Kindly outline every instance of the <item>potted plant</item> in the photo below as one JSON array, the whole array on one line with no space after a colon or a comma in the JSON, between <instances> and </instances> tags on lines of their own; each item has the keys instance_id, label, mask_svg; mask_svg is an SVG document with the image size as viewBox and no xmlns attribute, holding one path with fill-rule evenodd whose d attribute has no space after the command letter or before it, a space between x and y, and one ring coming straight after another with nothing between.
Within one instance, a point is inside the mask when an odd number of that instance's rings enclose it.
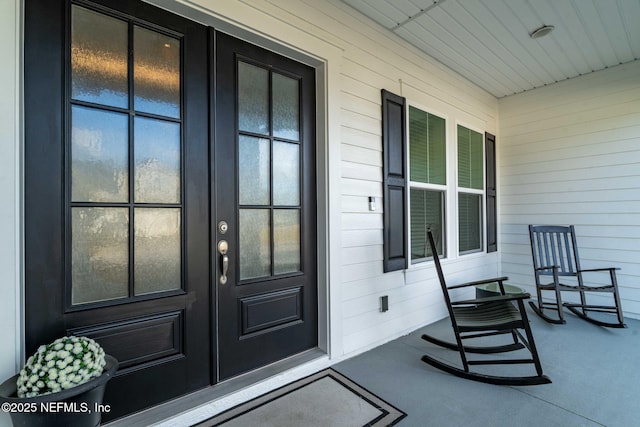
<instances>
[{"instance_id":1,"label":"potted plant","mask_svg":"<svg viewBox=\"0 0 640 427\"><path fill-rule=\"evenodd\" d=\"M9 412L14 426L99 426L101 419L101 413L109 409L101 404L106 384L118 368L118 363L116 359L106 354L99 344L90 338L70 336L60 338L49 344L40 346L35 354L30 357L20 372L0 385L0 402L3 412Z\"/></svg>"}]
</instances>

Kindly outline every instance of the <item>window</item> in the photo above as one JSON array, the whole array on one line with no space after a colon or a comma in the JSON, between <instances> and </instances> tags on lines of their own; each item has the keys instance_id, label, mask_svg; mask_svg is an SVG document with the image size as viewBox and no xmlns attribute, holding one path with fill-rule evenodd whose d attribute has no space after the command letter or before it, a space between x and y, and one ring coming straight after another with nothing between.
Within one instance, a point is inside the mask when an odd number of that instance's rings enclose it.
<instances>
[{"instance_id":1,"label":"window","mask_svg":"<svg viewBox=\"0 0 640 427\"><path fill-rule=\"evenodd\" d=\"M482 250L483 217L482 213L484 189L483 146L483 136L479 133L460 125L457 126L458 144L458 246L459 253L473 252Z\"/></svg>"},{"instance_id":2,"label":"window","mask_svg":"<svg viewBox=\"0 0 640 427\"><path fill-rule=\"evenodd\" d=\"M447 242L448 233L458 230L457 253L464 254L484 251L485 243L487 252L497 251L497 225L495 136L489 134L485 135L461 125L457 125L457 138L447 141L447 133L454 134L453 124L448 125L446 119L414 106L408 106L405 98L382 89L383 190L384 206L383 212L384 272L406 269L410 262L416 264L431 258L432 254L427 243L427 232L432 231L436 240L438 254L445 257L450 247L452 252L456 251L456 243ZM448 144L453 148L457 147L457 156L447 157Z\"/></svg>"},{"instance_id":3,"label":"window","mask_svg":"<svg viewBox=\"0 0 640 427\"><path fill-rule=\"evenodd\" d=\"M427 231L432 230L436 239L439 254L443 255L444 241L445 196L446 184L446 123L445 119L421 110L410 105L409 110L409 142L410 196L410 232L411 260L414 262L433 256L427 243Z\"/></svg>"}]
</instances>

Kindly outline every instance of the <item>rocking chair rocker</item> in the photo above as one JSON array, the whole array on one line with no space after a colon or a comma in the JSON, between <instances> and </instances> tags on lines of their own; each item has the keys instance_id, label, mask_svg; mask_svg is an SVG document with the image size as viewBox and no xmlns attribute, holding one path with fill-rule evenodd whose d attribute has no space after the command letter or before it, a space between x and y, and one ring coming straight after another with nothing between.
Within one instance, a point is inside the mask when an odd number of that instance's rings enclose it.
<instances>
[{"instance_id":1,"label":"rocking chair rocker","mask_svg":"<svg viewBox=\"0 0 640 427\"><path fill-rule=\"evenodd\" d=\"M445 372L467 379L493 384L519 386L551 383L551 381L543 372L530 327L523 300L529 298L530 294L505 295L503 282L508 279L504 277L473 282L447 287L440 263L432 233L428 231L428 237L439 279L457 343L446 342L426 334L422 335L422 339L448 349L459 351L463 368L456 367L427 355L422 356L422 361ZM470 371L470 365L498 365L501 364L533 364L537 374L533 376L496 376ZM470 286L474 286L497 281L502 295L452 302L448 290ZM523 349L525 346L529 351L532 358L518 359L496 359L468 360L467 353L493 354ZM463 340L504 334L510 335L510 343L504 345L479 347L463 345ZM524 331L526 338L521 334L520 329Z\"/></svg>"},{"instance_id":2,"label":"rocking chair rocker","mask_svg":"<svg viewBox=\"0 0 640 427\"><path fill-rule=\"evenodd\" d=\"M616 278L615 268L581 269L576 240L574 226L537 226L529 225L529 229L532 252L537 295L537 304L532 301L529 302L534 311L547 322L558 324L566 323L563 316L563 307L567 308L578 317L600 326L619 328L625 327ZM587 304L586 293L612 293L613 305L601 305ZM587 273L597 273L608 273L610 283L602 286L594 286L586 285L583 276ZM580 292L580 303L562 303L561 291ZM596 312L613 314L617 316L616 322L609 322L593 318L588 312ZM542 301L542 291L551 291L554 295L553 301ZM576 284L565 284L560 282L561 277L575 278ZM548 309L556 311L557 317L550 317L544 312ZM547 283L543 283L544 278L551 280Z\"/></svg>"}]
</instances>

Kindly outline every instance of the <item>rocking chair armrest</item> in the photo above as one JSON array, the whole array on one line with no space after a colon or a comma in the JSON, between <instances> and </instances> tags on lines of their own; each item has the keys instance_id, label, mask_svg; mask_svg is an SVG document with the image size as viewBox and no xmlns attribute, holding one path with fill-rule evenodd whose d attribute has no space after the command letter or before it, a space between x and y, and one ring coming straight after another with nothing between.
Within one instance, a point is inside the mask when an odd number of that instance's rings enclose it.
<instances>
[{"instance_id":1,"label":"rocking chair armrest","mask_svg":"<svg viewBox=\"0 0 640 427\"><path fill-rule=\"evenodd\" d=\"M535 271L554 270L556 270L560 268L559 266L554 265L552 266L543 266L535 268Z\"/></svg>"},{"instance_id":2,"label":"rocking chair armrest","mask_svg":"<svg viewBox=\"0 0 640 427\"><path fill-rule=\"evenodd\" d=\"M578 270L578 273L591 272L596 272L611 271L620 270L620 268L614 267L607 267L609 268L604 268L586 269Z\"/></svg>"},{"instance_id":3,"label":"rocking chair armrest","mask_svg":"<svg viewBox=\"0 0 640 427\"><path fill-rule=\"evenodd\" d=\"M532 296L528 293L524 292L520 294L504 295L499 295L495 296L478 298L467 300L452 301L451 304L452 305L479 304L484 303L501 301L505 301L522 300L530 298Z\"/></svg>"},{"instance_id":4,"label":"rocking chair armrest","mask_svg":"<svg viewBox=\"0 0 640 427\"><path fill-rule=\"evenodd\" d=\"M447 289L453 289L471 286L475 286L483 284L491 283L496 282L503 282L509 279L507 278L509 277L498 277L500 278L495 278L480 280L478 281L468 282L460 284L447 287Z\"/></svg>"}]
</instances>

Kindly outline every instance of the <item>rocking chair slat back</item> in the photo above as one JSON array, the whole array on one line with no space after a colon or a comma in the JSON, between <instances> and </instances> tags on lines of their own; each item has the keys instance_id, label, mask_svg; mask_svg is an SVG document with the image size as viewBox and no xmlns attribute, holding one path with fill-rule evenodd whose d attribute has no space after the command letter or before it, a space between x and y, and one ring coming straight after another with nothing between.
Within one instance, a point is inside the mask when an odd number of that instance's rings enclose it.
<instances>
[{"instance_id":1,"label":"rocking chair slat back","mask_svg":"<svg viewBox=\"0 0 640 427\"><path fill-rule=\"evenodd\" d=\"M539 275L553 275L553 268L543 269L546 267L551 267L556 266L558 276L576 276L580 267L576 244L573 238L575 234L572 226L567 227L553 226L540 226L533 227L530 234L534 267Z\"/></svg>"},{"instance_id":2,"label":"rocking chair slat back","mask_svg":"<svg viewBox=\"0 0 640 427\"><path fill-rule=\"evenodd\" d=\"M616 268L612 267L584 270L580 266L575 230L573 225L567 226L529 225L529 229L536 286L537 302L529 301L531 306L537 314L547 321L553 323L565 323L562 308L566 307L578 316L593 323L603 326L620 328L625 327L615 272ZM587 293L611 293L613 301L611 305L593 304L587 304ZM610 284L590 285L585 282L585 273L608 273ZM580 302L562 302L561 292L579 292ZM607 313L616 315L616 321L612 322L593 318L591 312ZM560 277L575 277L575 280L570 280L566 283L561 282ZM546 314L547 310L557 313L557 317L551 317ZM543 300L542 295L543 290L547 298L551 293L554 298ZM544 282L540 279L545 276Z\"/></svg>"}]
</instances>

